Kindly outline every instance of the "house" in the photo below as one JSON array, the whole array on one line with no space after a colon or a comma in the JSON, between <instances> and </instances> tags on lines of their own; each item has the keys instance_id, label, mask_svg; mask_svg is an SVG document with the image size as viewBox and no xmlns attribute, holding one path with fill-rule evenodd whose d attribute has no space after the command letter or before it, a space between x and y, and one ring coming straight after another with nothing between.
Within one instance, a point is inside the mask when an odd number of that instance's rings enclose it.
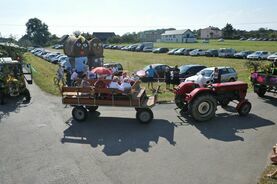
<instances>
[{"instance_id":1,"label":"house","mask_svg":"<svg viewBox=\"0 0 277 184\"><path fill-rule=\"evenodd\" d=\"M156 41L161 39L161 34L165 33L165 31L171 30L175 30L174 28L171 28L167 29L162 29L152 30L144 31L139 33L140 41L143 42L156 42Z\"/></svg>"},{"instance_id":2,"label":"house","mask_svg":"<svg viewBox=\"0 0 277 184\"><path fill-rule=\"evenodd\" d=\"M219 28L210 26L208 27L200 30L200 38L203 39L217 39L222 38L222 32Z\"/></svg>"},{"instance_id":3,"label":"house","mask_svg":"<svg viewBox=\"0 0 277 184\"><path fill-rule=\"evenodd\" d=\"M161 34L161 42L167 42L184 43L192 43L196 42L196 38L193 32L189 29L184 29L186 30L176 30L166 31L165 33Z\"/></svg>"},{"instance_id":4,"label":"house","mask_svg":"<svg viewBox=\"0 0 277 184\"><path fill-rule=\"evenodd\" d=\"M116 36L114 32L93 32L93 36L98 38L99 39L103 42L105 42L110 38Z\"/></svg>"}]
</instances>

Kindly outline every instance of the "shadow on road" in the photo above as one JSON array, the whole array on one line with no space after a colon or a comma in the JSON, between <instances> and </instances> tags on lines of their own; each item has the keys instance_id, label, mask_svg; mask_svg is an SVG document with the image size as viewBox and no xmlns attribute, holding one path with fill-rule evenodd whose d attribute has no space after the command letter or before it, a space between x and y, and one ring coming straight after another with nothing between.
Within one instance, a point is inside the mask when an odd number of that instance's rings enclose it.
<instances>
[{"instance_id":1,"label":"shadow on road","mask_svg":"<svg viewBox=\"0 0 277 184\"><path fill-rule=\"evenodd\" d=\"M186 115L182 114L183 115L178 118L184 122L182 123L188 123L200 130L201 134L202 134L209 139L214 139L223 141L227 142L236 141L244 141L243 137L238 135L238 133L240 134L244 133L244 130L251 129L258 131L258 129L256 128L275 125L275 123L271 121L258 116L253 114L249 114L248 116L244 117L242 117L237 114L231 114L226 112L223 113L217 113L215 118L209 121L205 122L197 122L190 117ZM232 111L232 108L230 108L230 111Z\"/></svg>"},{"instance_id":2,"label":"shadow on road","mask_svg":"<svg viewBox=\"0 0 277 184\"><path fill-rule=\"evenodd\" d=\"M165 138L171 145L175 145L174 138L174 133L175 125L165 120L153 120L150 124L146 125L140 124L136 119L126 118L104 117L94 117L100 114L99 112L95 112L94 116L89 118L86 122L79 123L71 119L67 122L69 126L64 132L64 136L61 140L62 143L69 143L90 144L94 148L100 146L104 147L102 151L109 156L120 155L128 151L132 151L134 152L138 149L148 152L151 147L151 142L158 144L160 138Z\"/></svg>"},{"instance_id":3,"label":"shadow on road","mask_svg":"<svg viewBox=\"0 0 277 184\"><path fill-rule=\"evenodd\" d=\"M2 119L9 116L11 112L13 112L18 113L20 109L21 108L27 106L27 104L30 102L25 102L23 101L23 97L12 97L14 98L9 98L5 100L5 104L1 105L0 106L0 123Z\"/></svg>"},{"instance_id":4,"label":"shadow on road","mask_svg":"<svg viewBox=\"0 0 277 184\"><path fill-rule=\"evenodd\" d=\"M261 98L260 96L259 99L263 100L264 103L266 103L270 104L274 106L277 106L277 95L276 97L272 96L267 96L267 95Z\"/></svg>"}]
</instances>

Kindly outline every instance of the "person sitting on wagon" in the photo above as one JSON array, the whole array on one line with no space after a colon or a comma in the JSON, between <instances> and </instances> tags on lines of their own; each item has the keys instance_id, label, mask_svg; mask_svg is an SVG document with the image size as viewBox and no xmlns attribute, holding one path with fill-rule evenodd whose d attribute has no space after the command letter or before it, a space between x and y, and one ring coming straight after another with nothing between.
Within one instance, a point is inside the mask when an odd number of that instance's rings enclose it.
<instances>
[{"instance_id":1,"label":"person sitting on wagon","mask_svg":"<svg viewBox=\"0 0 277 184\"><path fill-rule=\"evenodd\" d=\"M88 81L87 75L85 74L82 75L81 87L89 87L90 85L90 83Z\"/></svg>"},{"instance_id":2,"label":"person sitting on wagon","mask_svg":"<svg viewBox=\"0 0 277 184\"><path fill-rule=\"evenodd\" d=\"M92 71L94 67L91 67L91 70L87 72L87 75L88 79L97 79L97 74Z\"/></svg>"},{"instance_id":3,"label":"person sitting on wagon","mask_svg":"<svg viewBox=\"0 0 277 184\"><path fill-rule=\"evenodd\" d=\"M131 88L131 85L128 78L124 78L122 84L120 86L120 90L124 92L130 92Z\"/></svg>"},{"instance_id":4,"label":"person sitting on wagon","mask_svg":"<svg viewBox=\"0 0 277 184\"><path fill-rule=\"evenodd\" d=\"M78 79L78 74L76 70L74 69L72 74L71 75L71 86L74 86L75 81Z\"/></svg>"},{"instance_id":5,"label":"person sitting on wagon","mask_svg":"<svg viewBox=\"0 0 277 184\"><path fill-rule=\"evenodd\" d=\"M112 81L109 85L108 87L113 89L117 89L120 90L121 89L119 84L118 81L119 83L119 78L115 76L114 76Z\"/></svg>"},{"instance_id":6,"label":"person sitting on wagon","mask_svg":"<svg viewBox=\"0 0 277 184\"><path fill-rule=\"evenodd\" d=\"M122 83L124 79L128 77L127 74L127 72L122 73L122 76L119 77L121 78L119 78Z\"/></svg>"}]
</instances>

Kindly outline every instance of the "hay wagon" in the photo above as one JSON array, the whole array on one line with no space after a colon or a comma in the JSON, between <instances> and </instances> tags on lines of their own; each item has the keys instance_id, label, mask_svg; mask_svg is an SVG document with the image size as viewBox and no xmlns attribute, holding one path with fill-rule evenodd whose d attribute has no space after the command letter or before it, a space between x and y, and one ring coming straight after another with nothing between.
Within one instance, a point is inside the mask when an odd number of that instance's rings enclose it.
<instances>
[{"instance_id":1,"label":"hay wagon","mask_svg":"<svg viewBox=\"0 0 277 184\"><path fill-rule=\"evenodd\" d=\"M157 99L157 94L159 87L155 91L154 95L150 96L151 97L147 96L145 88L140 88L140 81L136 81L132 86L131 90L127 92L121 91L117 89L108 88L106 87L112 80L88 80L91 86L87 87L62 87L61 90L62 99L62 103L73 106L72 114L73 118L77 121L82 121L86 120L88 112L93 112L97 110L99 106L127 107L136 109L136 119L140 122L145 124L150 123L153 118L153 113L151 108L154 107Z\"/></svg>"}]
</instances>

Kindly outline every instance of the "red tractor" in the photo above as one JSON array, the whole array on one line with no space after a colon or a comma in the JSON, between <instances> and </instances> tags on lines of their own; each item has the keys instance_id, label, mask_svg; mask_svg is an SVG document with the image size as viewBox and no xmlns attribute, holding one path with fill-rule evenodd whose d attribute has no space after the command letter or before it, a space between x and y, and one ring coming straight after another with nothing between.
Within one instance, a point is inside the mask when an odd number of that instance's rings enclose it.
<instances>
[{"instance_id":1,"label":"red tractor","mask_svg":"<svg viewBox=\"0 0 277 184\"><path fill-rule=\"evenodd\" d=\"M242 116L248 115L251 109L251 104L245 97L247 93L247 89L248 87L247 83L237 81L235 82L231 82L212 84L205 87L200 87L198 84L190 82L185 82L181 83L178 87L176 87L174 91L175 95L175 102L178 108L185 112L191 115L195 120L200 121L206 121L212 119L215 115L215 111L217 110L217 106L220 105L223 107L226 107L230 101L238 101L236 108L237 112Z\"/></svg>"}]
</instances>

